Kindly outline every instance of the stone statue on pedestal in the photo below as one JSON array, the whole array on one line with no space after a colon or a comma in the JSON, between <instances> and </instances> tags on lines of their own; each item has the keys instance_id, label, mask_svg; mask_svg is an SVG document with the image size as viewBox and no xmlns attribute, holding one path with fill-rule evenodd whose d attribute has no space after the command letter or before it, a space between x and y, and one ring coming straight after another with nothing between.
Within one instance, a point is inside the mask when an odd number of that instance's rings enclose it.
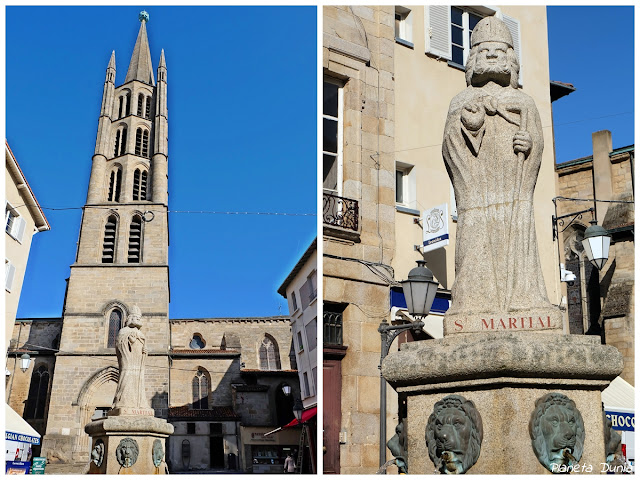
<instances>
[{"instance_id":1,"label":"stone statue on pedestal","mask_svg":"<svg viewBox=\"0 0 640 480\"><path fill-rule=\"evenodd\" d=\"M144 369L147 352L145 345L145 338L139 329L142 325L140 309L134 305L127 319L124 327L120 329L116 342L116 352L120 374L117 389L115 394L112 408L149 408L144 385Z\"/></svg>"},{"instance_id":2,"label":"stone statue on pedestal","mask_svg":"<svg viewBox=\"0 0 640 480\"><path fill-rule=\"evenodd\" d=\"M443 140L443 155L455 192L458 214L455 260L456 276L452 291L452 304L447 317L461 317L461 321L453 327L454 333L465 333L473 328L463 322L470 316L479 315L486 320L487 329L500 329L500 317L508 328L512 326L524 329L529 326L529 316L543 317L543 325L548 323L545 316L552 307L547 296L538 255L533 206L533 194L541 162L544 144L540 117L533 99L519 89L518 80L519 66L511 35L506 25L495 17L487 17L480 21L471 35L471 49L466 66L466 79L468 87L455 97L450 104ZM527 316L527 322L509 323L509 317L514 318ZM489 318L495 318L494 328L489 328ZM539 326L538 317L534 325Z\"/></svg>"}]
</instances>

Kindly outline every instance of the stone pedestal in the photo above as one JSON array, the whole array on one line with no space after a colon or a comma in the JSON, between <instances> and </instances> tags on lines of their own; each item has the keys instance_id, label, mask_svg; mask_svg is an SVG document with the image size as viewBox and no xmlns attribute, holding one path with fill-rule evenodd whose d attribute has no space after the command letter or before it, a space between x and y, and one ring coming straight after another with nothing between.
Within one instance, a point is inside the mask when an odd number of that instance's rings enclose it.
<instances>
[{"instance_id":1,"label":"stone pedestal","mask_svg":"<svg viewBox=\"0 0 640 480\"><path fill-rule=\"evenodd\" d=\"M526 332L514 333L501 332L451 335L442 339L403 344L401 351L390 354L382 364L382 374L401 396L407 399L408 474L432 474L436 468L430 458L425 439L425 428L436 403L451 394L460 395L473 402L482 419L484 433L477 462L468 470L468 474L539 474L550 473L539 461L533 449L529 429L529 423L538 399L551 392L561 393L573 400L584 421L584 446L579 465L592 465L592 470L583 473L600 473L605 456L601 402L600 393L622 369L622 357L615 347L600 345L600 337L571 335L544 335Z\"/></svg>"},{"instance_id":2,"label":"stone pedestal","mask_svg":"<svg viewBox=\"0 0 640 480\"><path fill-rule=\"evenodd\" d=\"M153 417L153 409L119 409L110 411L108 416L92 422L86 425L85 430L92 438L92 452L89 470L89 474L166 474L165 456L166 450L165 439L173 433L174 427L165 420ZM126 453L122 449L129 449Z\"/></svg>"}]
</instances>

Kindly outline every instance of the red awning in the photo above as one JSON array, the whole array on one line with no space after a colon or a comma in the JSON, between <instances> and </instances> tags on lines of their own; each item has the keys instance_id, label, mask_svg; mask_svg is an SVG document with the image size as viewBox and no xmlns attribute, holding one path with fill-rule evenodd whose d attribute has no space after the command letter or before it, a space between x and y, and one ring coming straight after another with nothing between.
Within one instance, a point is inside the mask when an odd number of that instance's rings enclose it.
<instances>
[{"instance_id":1,"label":"red awning","mask_svg":"<svg viewBox=\"0 0 640 480\"><path fill-rule=\"evenodd\" d=\"M304 423L315 416L316 416L317 412L317 407L313 407L309 409L302 412L302 422ZM295 426L299 424L298 420L294 418L293 420L281 428L287 428Z\"/></svg>"}]
</instances>

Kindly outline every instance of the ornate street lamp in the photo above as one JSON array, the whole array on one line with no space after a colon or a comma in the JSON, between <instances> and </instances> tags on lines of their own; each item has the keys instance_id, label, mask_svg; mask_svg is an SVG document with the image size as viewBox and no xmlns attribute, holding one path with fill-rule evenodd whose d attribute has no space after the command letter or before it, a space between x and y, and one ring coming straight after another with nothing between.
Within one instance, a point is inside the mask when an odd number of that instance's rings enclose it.
<instances>
[{"instance_id":1,"label":"ornate street lamp","mask_svg":"<svg viewBox=\"0 0 640 480\"><path fill-rule=\"evenodd\" d=\"M438 284L433 277L433 273L425 266L426 262L418 259L417 266L410 271L407 279L401 282L408 310L412 317L426 317L430 311L437 292ZM394 340L401 333L411 329L419 331L424 327L424 323L419 320L410 323L399 325L389 325L385 319L379 326L378 330L381 335L381 355L379 369L381 370L382 362L387 355ZM381 468L386 462L386 381L380 372L380 429L379 462Z\"/></svg>"},{"instance_id":2,"label":"ornate street lamp","mask_svg":"<svg viewBox=\"0 0 640 480\"><path fill-rule=\"evenodd\" d=\"M412 316L423 317L429 314L432 305L437 291L438 283L433 280L433 273L425 266L426 262L422 260L417 261L418 266L414 268L409 272L408 279L401 282L408 310Z\"/></svg>"},{"instance_id":3,"label":"ornate street lamp","mask_svg":"<svg viewBox=\"0 0 640 480\"><path fill-rule=\"evenodd\" d=\"M26 353L21 356L21 367L20 367L23 372L25 372L28 370L31 360L30 356Z\"/></svg>"},{"instance_id":4,"label":"ornate street lamp","mask_svg":"<svg viewBox=\"0 0 640 480\"><path fill-rule=\"evenodd\" d=\"M584 237L582 244L588 259L598 270L602 270L608 259L611 237L603 227L597 225L596 221L591 221L591 226L585 230Z\"/></svg>"},{"instance_id":5,"label":"ornate street lamp","mask_svg":"<svg viewBox=\"0 0 640 480\"><path fill-rule=\"evenodd\" d=\"M282 390L285 396L289 397L291 393L291 386L287 384L285 384L282 386Z\"/></svg>"}]
</instances>

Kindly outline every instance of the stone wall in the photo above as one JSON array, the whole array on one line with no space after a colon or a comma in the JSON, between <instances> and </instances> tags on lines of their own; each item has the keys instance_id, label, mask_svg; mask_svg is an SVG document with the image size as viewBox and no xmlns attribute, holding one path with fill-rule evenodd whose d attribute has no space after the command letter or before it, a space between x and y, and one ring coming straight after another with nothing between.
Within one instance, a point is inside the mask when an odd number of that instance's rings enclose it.
<instances>
[{"instance_id":1,"label":"stone wall","mask_svg":"<svg viewBox=\"0 0 640 480\"><path fill-rule=\"evenodd\" d=\"M277 343L280 359L281 369L286 370L291 368L289 356L291 345L291 331L289 317L261 317L259 318L239 318L227 319L223 318L197 319L175 319L170 321L172 347L177 350L190 348L189 344L195 334L199 334L204 341L206 349L220 349L224 336L227 349L241 352L241 361L246 369L259 369L259 358L258 349L265 335L270 335Z\"/></svg>"},{"instance_id":2,"label":"stone wall","mask_svg":"<svg viewBox=\"0 0 640 480\"><path fill-rule=\"evenodd\" d=\"M389 316L389 284L370 269L377 270L388 276L395 249L394 217L395 213L394 103L394 6L323 6L323 73L343 85L343 184L338 186L341 196L358 201L359 224L357 233L324 224L323 240L324 254L324 302L347 304L343 316L343 344L349 348L342 362L342 398L340 431L346 432L346 442L340 446L340 474L375 473L378 467L379 417L379 365L380 339L377 329L378 324ZM390 402L388 412L395 412L394 404ZM363 262L377 264L369 267ZM328 258L326 254L341 258Z\"/></svg>"}]
</instances>

